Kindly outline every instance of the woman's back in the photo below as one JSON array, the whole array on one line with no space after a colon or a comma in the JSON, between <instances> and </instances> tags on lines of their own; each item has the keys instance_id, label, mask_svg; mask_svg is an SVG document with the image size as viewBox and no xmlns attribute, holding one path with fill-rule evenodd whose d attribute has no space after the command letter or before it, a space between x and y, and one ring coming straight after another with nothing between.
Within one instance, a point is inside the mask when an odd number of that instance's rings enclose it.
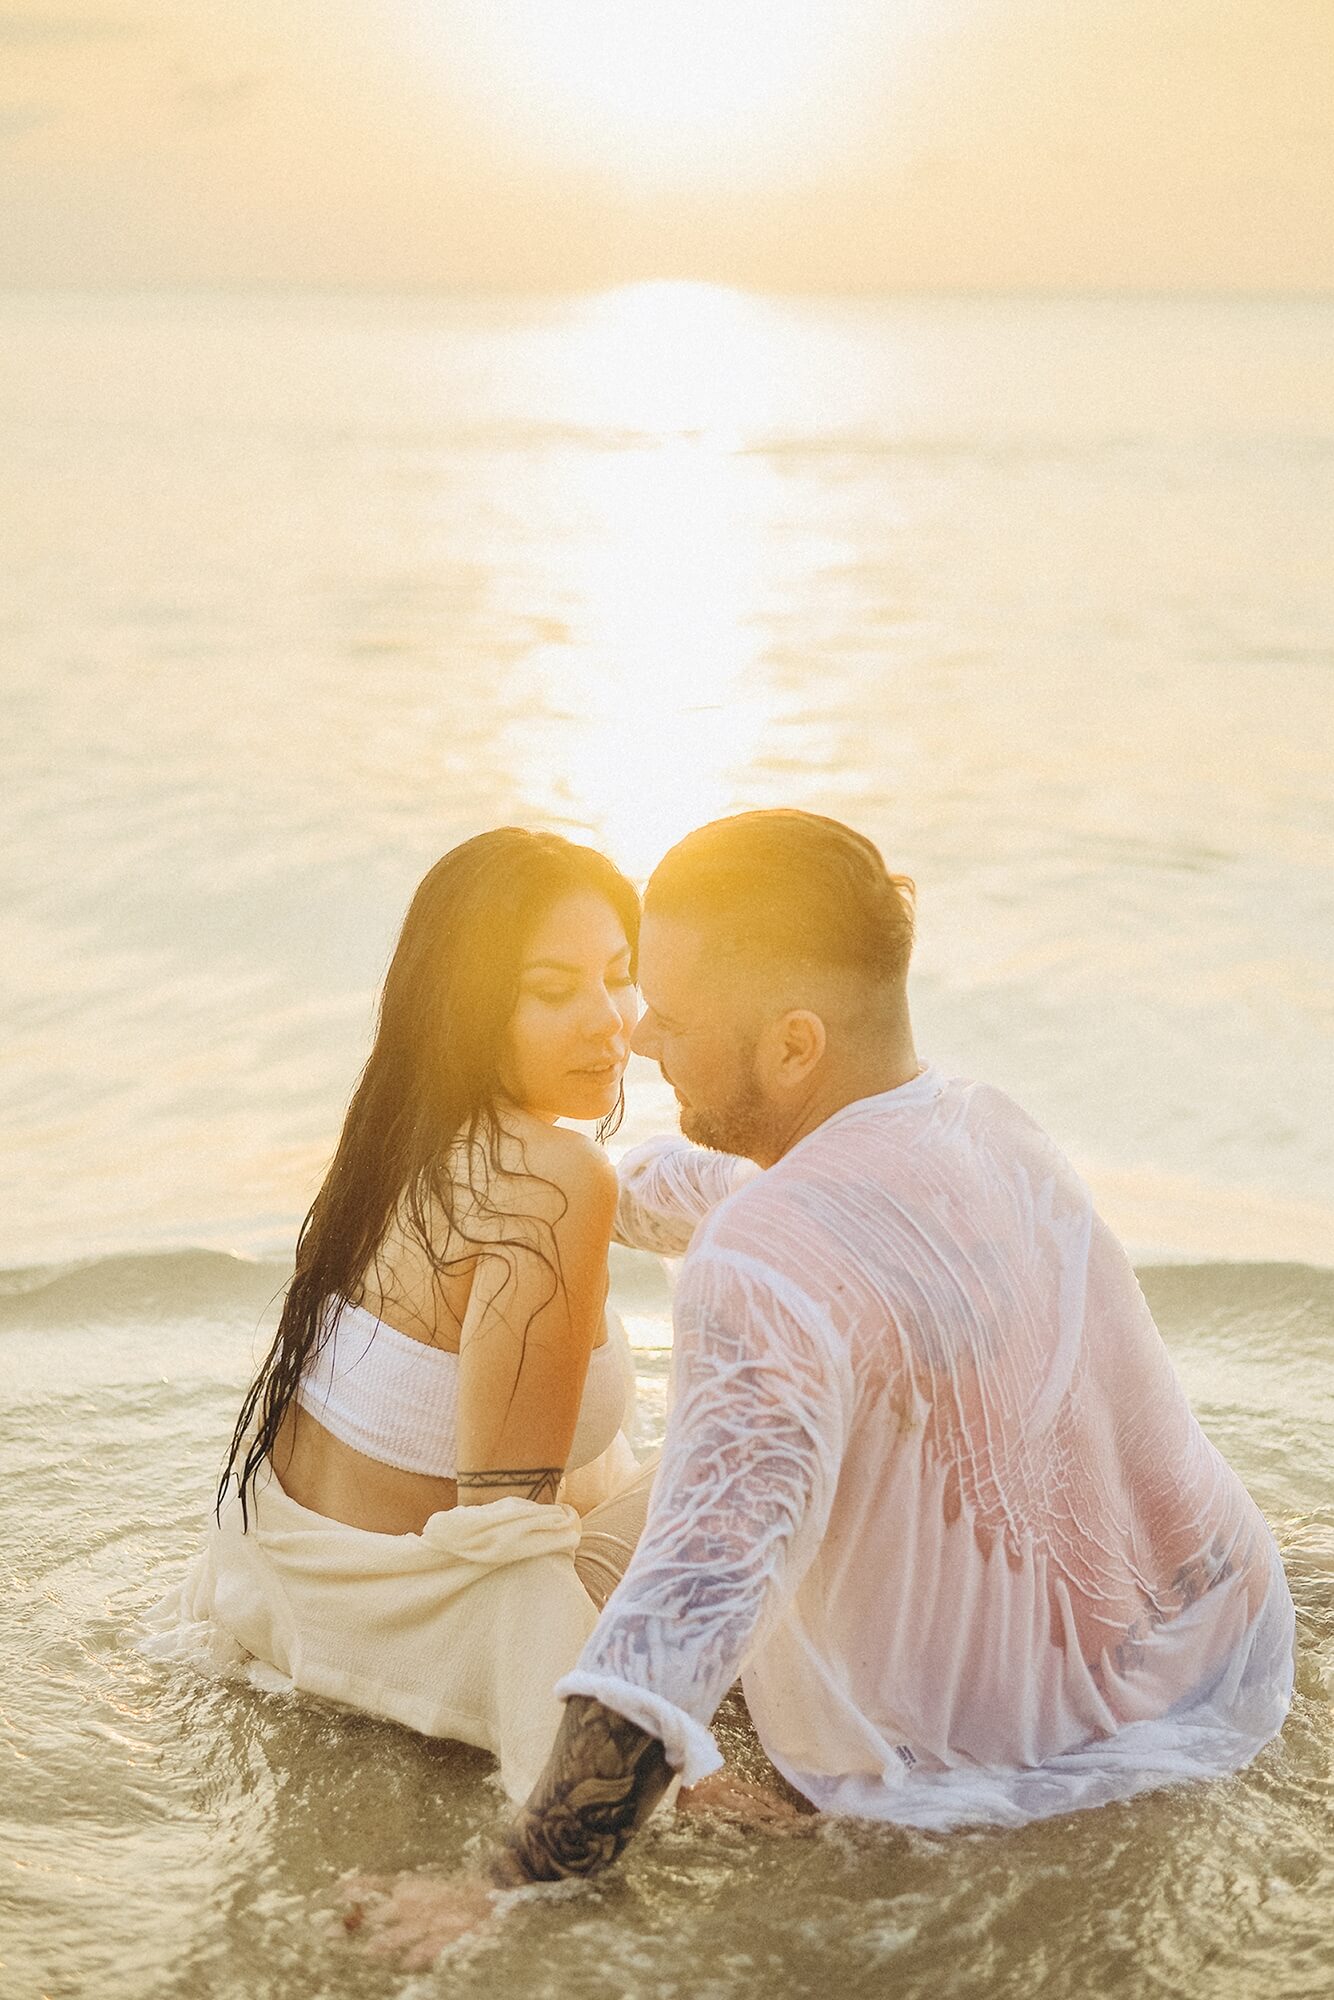
<instances>
[{"instance_id":1,"label":"woman's back","mask_svg":"<svg viewBox=\"0 0 1334 2000\"><path fill-rule=\"evenodd\" d=\"M590 1352L605 1344L606 1236L599 1249L591 1214L605 1210L616 1179L603 1154L582 1136L507 1105L494 1144L455 1145L446 1162L452 1212L437 1200L428 1207L424 1234L413 1227L401 1205L349 1305L360 1312L359 1338L375 1340L391 1351L405 1338L454 1358L456 1406L467 1370L488 1377L473 1392L471 1422L486 1421L488 1402L517 1390L516 1369L505 1367L502 1350L524 1347L530 1321L554 1308L570 1320L560 1345L576 1380L573 1406L578 1409ZM287 1495L305 1508L347 1525L381 1533L419 1533L430 1515L458 1505L457 1478L386 1462L319 1420L320 1398L312 1394L290 1405L273 1452L273 1467ZM376 1397L395 1380L440 1383L448 1371L413 1369L411 1354L401 1354L399 1367L369 1371L358 1401L375 1435ZM580 1296L568 1299L564 1253L576 1244L582 1252L574 1275ZM471 1335L483 1343L485 1370L470 1369L461 1352ZM477 1296L479 1271L485 1291L513 1292L500 1308ZM588 1272L590 1247L601 1271ZM330 1301L335 1319L342 1301ZM466 1453L473 1440L458 1439Z\"/></svg>"}]
</instances>

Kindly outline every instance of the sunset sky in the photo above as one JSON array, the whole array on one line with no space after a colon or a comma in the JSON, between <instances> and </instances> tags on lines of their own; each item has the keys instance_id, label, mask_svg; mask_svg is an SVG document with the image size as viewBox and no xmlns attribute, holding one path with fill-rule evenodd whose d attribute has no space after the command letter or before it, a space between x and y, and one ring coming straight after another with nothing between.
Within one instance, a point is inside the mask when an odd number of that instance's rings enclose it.
<instances>
[{"instance_id":1,"label":"sunset sky","mask_svg":"<svg viewBox=\"0 0 1334 2000\"><path fill-rule=\"evenodd\" d=\"M568 288L654 277L694 277L763 289L1334 290L1334 0L82 0L19 0L0 11L0 284L140 287L177 284Z\"/></svg>"}]
</instances>

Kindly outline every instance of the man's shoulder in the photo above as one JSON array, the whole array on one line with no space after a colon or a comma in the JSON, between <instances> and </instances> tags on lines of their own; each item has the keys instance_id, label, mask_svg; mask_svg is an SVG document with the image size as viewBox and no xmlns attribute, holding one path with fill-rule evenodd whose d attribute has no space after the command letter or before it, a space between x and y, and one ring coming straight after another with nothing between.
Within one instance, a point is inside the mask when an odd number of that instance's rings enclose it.
<instances>
[{"instance_id":1,"label":"man's shoulder","mask_svg":"<svg viewBox=\"0 0 1334 2000\"><path fill-rule=\"evenodd\" d=\"M973 1136L1003 1140L1007 1129L1017 1140L1038 1137L1053 1143L1037 1119L1000 1084L955 1073L931 1063L916 1081L925 1087L922 1094L894 1091L855 1102L831 1118L778 1165L778 1169L805 1170L826 1181L861 1173L867 1148L883 1140L886 1158L900 1157L906 1162L925 1147L965 1144Z\"/></svg>"},{"instance_id":2,"label":"man's shoulder","mask_svg":"<svg viewBox=\"0 0 1334 2000\"><path fill-rule=\"evenodd\" d=\"M702 1282L710 1272L735 1274L748 1284L777 1295L819 1293L820 1285L812 1270L818 1260L816 1237L828 1224L804 1193L805 1181L784 1179L776 1166L757 1173L721 1201L698 1225L682 1268L683 1282L689 1272Z\"/></svg>"},{"instance_id":3,"label":"man's shoulder","mask_svg":"<svg viewBox=\"0 0 1334 2000\"><path fill-rule=\"evenodd\" d=\"M742 1185L714 1210L692 1245L692 1255L746 1253L783 1271L810 1270L832 1248L844 1269L868 1254L878 1265L898 1235L919 1248L919 1219L937 1207L944 1188L955 1203L1011 1165L1022 1173L1037 1149L1046 1158L1058 1149L1033 1118L997 1086L935 1070L932 1089L909 1105L894 1102L894 1094L858 1101L830 1119L770 1167Z\"/></svg>"}]
</instances>

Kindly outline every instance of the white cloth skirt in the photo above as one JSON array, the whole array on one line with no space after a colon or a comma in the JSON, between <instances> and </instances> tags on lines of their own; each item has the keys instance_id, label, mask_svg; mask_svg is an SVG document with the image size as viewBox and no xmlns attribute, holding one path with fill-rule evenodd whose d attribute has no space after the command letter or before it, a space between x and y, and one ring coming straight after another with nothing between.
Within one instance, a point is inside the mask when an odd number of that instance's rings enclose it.
<instances>
[{"instance_id":1,"label":"white cloth skirt","mask_svg":"<svg viewBox=\"0 0 1334 2000\"><path fill-rule=\"evenodd\" d=\"M144 1649L158 1657L204 1657L217 1667L259 1660L285 1685L494 1753L509 1797L526 1798L546 1761L561 1715L553 1686L575 1663L607 1595L622 1575L645 1517L654 1467L637 1468L627 1445L615 1465L583 1468L581 1500L612 1483L613 1493L583 1515L568 1501L544 1505L513 1497L433 1514L418 1534L378 1534L338 1523L296 1504L270 1472L258 1480L244 1534L238 1500L231 1494L181 1584L147 1614Z\"/></svg>"}]
</instances>

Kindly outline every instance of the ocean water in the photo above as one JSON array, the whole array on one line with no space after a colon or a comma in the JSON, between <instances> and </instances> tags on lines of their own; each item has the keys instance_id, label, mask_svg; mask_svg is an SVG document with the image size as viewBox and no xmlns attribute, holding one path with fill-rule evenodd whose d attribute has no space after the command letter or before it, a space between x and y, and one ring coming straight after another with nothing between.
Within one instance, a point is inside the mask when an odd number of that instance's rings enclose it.
<instances>
[{"instance_id":1,"label":"ocean water","mask_svg":"<svg viewBox=\"0 0 1334 2000\"><path fill-rule=\"evenodd\" d=\"M0 1760L0 1996L468 1993L725 1996L789 1994L1315 1996L1334 1986L1329 1778L1334 1754L1334 1063L1334 306L1285 302L795 302L682 285L570 300L0 298L0 894L6 1054L0 1170ZM375 989L413 883L439 851L483 826L517 819L595 838L640 876L679 831L719 811L783 801L854 819L920 884L915 1008L923 1053L1012 1090L1071 1152L1126 1241L1198 1411L1275 1526L1299 1608L1298 1696L1285 1734L1243 1775L1014 1833L925 1838L835 1823L787 1837L655 1826L605 1882L521 1910L494 1942L418 1980L367 1962L330 1919L340 1870L460 1859L501 1814L482 1759L325 1706L146 1660L134 1621L191 1550L233 1415L367 1042ZM639 1351L643 1438L660 1429L669 1308L662 1272L627 1252L612 1277ZM670 1093L637 1066L622 1143L670 1123Z\"/></svg>"}]
</instances>

